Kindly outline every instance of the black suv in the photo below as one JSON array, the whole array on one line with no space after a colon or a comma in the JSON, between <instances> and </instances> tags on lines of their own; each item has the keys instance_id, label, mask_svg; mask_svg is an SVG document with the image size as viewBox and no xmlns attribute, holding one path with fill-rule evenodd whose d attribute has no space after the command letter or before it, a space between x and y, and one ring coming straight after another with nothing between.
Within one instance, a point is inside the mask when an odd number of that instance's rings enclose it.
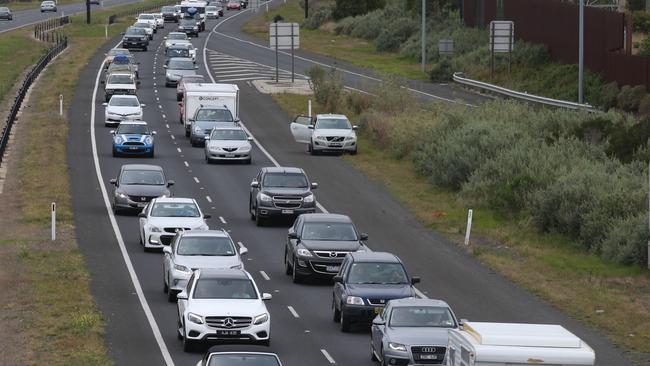
<instances>
[{"instance_id":1,"label":"black suv","mask_svg":"<svg viewBox=\"0 0 650 366\"><path fill-rule=\"evenodd\" d=\"M172 21L178 23L178 13L176 12L176 8L173 6L163 6L161 10L161 14L165 22L166 21Z\"/></svg>"},{"instance_id":2,"label":"black suv","mask_svg":"<svg viewBox=\"0 0 650 366\"><path fill-rule=\"evenodd\" d=\"M365 323L369 324L376 315L381 312L388 301L394 299L415 297L416 295L413 285L420 282L420 277L409 277L400 259L393 254L384 252L355 252L347 255L342 264L339 272L334 278L333 299L332 303L333 313L333 320L340 323L342 332L349 332L352 323Z\"/></svg>"},{"instance_id":3,"label":"black suv","mask_svg":"<svg viewBox=\"0 0 650 366\"><path fill-rule=\"evenodd\" d=\"M143 50L143 51L147 51L149 43L149 38L144 28L129 27L126 32L121 35L123 35L122 42L122 47L127 49L132 48L139 48Z\"/></svg>"},{"instance_id":4,"label":"black suv","mask_svg":"<svg viewBox=\"0 0 650 366\"><path fill-rule=\"evenodd\" d=\"M304 171L300 168L282 167L264 167L252 181L249 202L249 208L251 219L256 221L257 226L262 226L266 218L279 217L295 217L301 214L315 212L316 200L311 190L318 188L318 183L310 183Z\"/></svg>"},{"instance_id":5,"label":"black suv","mask_svg":"<svg viewBox=\"0 0 650 366\"><path fill-rule=\"evenodd\" d=\"M316 213L299 215L294 224L288 231L288 238L285 250L285 270L287 275L291 275L294 283L299 283L305 277L311 276L316 277L331 277L339 272L340 266L347 253L367 250L363 242L368 238L367 234L359 234L352 221L348 216L337 214L327 214Z\"/></svg>"}]
</instances>

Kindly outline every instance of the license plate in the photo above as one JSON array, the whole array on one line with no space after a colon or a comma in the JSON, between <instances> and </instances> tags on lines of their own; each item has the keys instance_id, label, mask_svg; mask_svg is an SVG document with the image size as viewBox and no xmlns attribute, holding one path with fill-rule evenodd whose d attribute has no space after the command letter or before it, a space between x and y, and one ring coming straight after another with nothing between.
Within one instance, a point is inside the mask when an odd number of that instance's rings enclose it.
<instances>
[{"instance_id":1,"label":"license plate","mask_svg":"<svg viewBox=\"0 0 650 366\"><path fill-rule=\"evenodd\" d=\"M375 307L374 309L374 313L377 314L381 313L383 311L383 307Z\"/></svg>"},{"instance_id":2,"label":"license plate","mask_svg":"<svg viewBox=\"0 0 650 366\"><path fill-rule=\"evenodd\" d=\"M219 336L238 336L240 335L240 331L238 330L217 330L216 335Z\"/></svg>"},{"instance_id":3,"label":"license plate","mask_svg":"<svg viewBox=\"0 0 650 366\"><path fill-rule=\"evenodd\" d=\"M420 354L420 359L425 360L435 360L439 357L437 355L433 354L422 354L421 356Z\"/></svg>"},{"instance_id":4,"label":"license plate","mask_svg":"<svg viewBox=\"0 0 650 366\"><path fill-rule=\"evenodd\" d=\"M283 209L282 212L282 214L293 214L294 212L294 210L288 209Z\"/></svg>"},{"instance_id":5,"label":"license plate","mask_svg":"<svg viewBox=\"0 0 650 366\"><path fill-rule=\"evenodd\" d=\"M340 267L338 266L326 266L326 271L331 272L338 272Z\"/></svg>"},{"instance_id":6,"label":"license plate","mask_svg":"<svg viewBox=\"0 0 650 366\"><path fill-rule=\"evenodd\" d=\"M340 143L332 143L328 146L333 147L341 147L344 146Z\"/></svg>"},{"instance_id":7,"label":"license plate","mask_svg":"<svg viewBox=\"0 0 650 366\"><path fill-rule=\"evenodd\" d=\"M235 156L235 154L225 154L226 157L231 157L231 158Z\"/></svg>"},{"instance_id":8,"label":"license plate","mask_svg":"<svg viewBox=\"0 0 650 366\"><path fill-rule=\"evenodd\" d=\"M130 150L137 150L140 148L136 147L130 147Z\"/></svg>"}]
</instances>

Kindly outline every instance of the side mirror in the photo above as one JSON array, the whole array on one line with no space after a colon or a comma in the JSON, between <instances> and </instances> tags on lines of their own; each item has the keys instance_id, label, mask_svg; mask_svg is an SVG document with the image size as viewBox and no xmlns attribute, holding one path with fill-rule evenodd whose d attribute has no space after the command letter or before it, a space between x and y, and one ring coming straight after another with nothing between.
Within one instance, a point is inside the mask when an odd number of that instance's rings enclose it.
<instances>
[{"instance_id":1,"label":"side mirror","mask_svg":"<svg viewBox=\"0 0 650 366\"><path fill-rule=\"evenodd\" d=\"M175 183L175 181L173 180L168 180L167 183L168 188L169 186L173 186Z\"/></svg>"},{"instance_id":2,"label":"side mirror","mask_svg":"<svg viewBox=\"0 0 650 366\"><path fill-rule=\"evenodd\" d=\"M234 123L239 123L241 120L239 118L235 118L234 121Z\"/></svg>"},{"instance_id":3,"label":"side mirror","mask_svg":"<svg viewBox=\"0 0 650 366\"><path fill-rule=\"evenodd\" d=\"M358 126L357 125L353 125L352 128L353 130L357 130L358 128Z\"/></svg>"},{"instance_id":4,"label":"side mirror","mask_svg":"<svg viewBox=\"0 0 650 366\"><path fill-rule=\"evenodd\" d=\"M311 187L312 191L313 189L317 189L318 187L318 183L314 182L312 184L311 182Z\"/></svg>"},{"instance_id":5,"label":"side mirror","mask_svg":"<svg viewBox=\"0 0 650 366\"><path fill-rule=\"evenodd\" d=\"M140 212L138 215L139 218L146 218L147 216L145 212Z\"/></svg>"},{"instance_id":6,"label":"side mirror","mask_svg":"<svg viewBox=\"0 0 650 366\"><path fill-rule=\"evenodd\" d=\"M146 107L146 104L142 103L139 105L143 108Z\"/></svg>"},{"instance_id":7,"label":"side mirror","mask_svg":"<svg viewBox=\"0 0 650 366\"><path fill-rule=\"evenodd\" d=\"M183 291L177 294L177 299L183 300L187 300L188 299L188 295L186 291Z\"/></svg>"},{"instance_id":8,"label":"side mirror","mask_svg":"<svg viewBox=\"0 0 650 366\"><path fill-rule=\"evenodd\" d=\"M361 241L365 241L368 240L368 234L364 233L361 233L360 235L360 239Z\"/></svg>"},{"instance_id":9,"label":"side mirror","mask_svg":"<svg viewBox=\"0 0 650 366\"><path fill-rule=\"evenodd\" d=\"M103 80L100 81L101 84L105 84L105 81Z\"/></svg>"},{"instance_id":10,"label":"side mirror","mask_svg":"<svg viewBox=\"0 0 650 366\"><path fill-rule=\"evenodd\" d=\"M164 246L162 249L163 253L171 255L172 253L171 247L167 246Z\"/></svg>"},{"instance_id":11,"label":"side mirror","mask_svg":"<svg viewBox=\"0 0 650 366\"><path fill-rule=\"evenodd\" d=\"M163 68L167 69L169 67L167 65L163 65Z\"/></svg>"},{"instance_id":12,"label":"side mirror","mask_svg":"<svg viewBox=\"0 0 650 366\"><path fill-rule=\"evenodd\" d=\"M343 281L343 280L342 276L339 276L337 275L333 277L333 282L338 283L342 283Z\"/></svg>"},{"instance_id":13,"label":"side mirror","mask_svg":"<svg viewBox=\"0 0 650 366\"><path fill-rule=\"evenodd\" d=\"M157 135L157 132L156 131L152 131L151 134L153 135Z\"/></svg>"},{"instance_id":14,"label":"side mirror","mask_svg":"<svg viewBox=\"0 0 650 366\"><path fill-rule=\"evenodd\" d=\"M137 85L140 85L141 83L140 79L139 81L138 79L136 82Z\"/></svg>"},{"instance_id":15,"label":"side mirror","mask_svg":"<svg viewBox=\"0 0 650 366\"><path fill-rule=\"evenodd\" d=\"M255 181L252 181L251 183L251 187L254 188L259 188L259 182Z\"/></svg>"},{"instance_id":16,"label":"side mirror","mask_svg":"<svg viewBox=\"0 0 650 366\"><path fill-rule=\"evenodd\" d=\"M414 285L421 282L421 281L420 277L414 276L412 276L411 279L411 284Z\"/></svg>"},{"instance_id":17,"label":"side mirror","mask_svg":"<svg viewBox=\"0 0 650 366\"><path fill-rule=\"evenodd\" d=\"M119 33L123 36L125 35L125 32L123 32Z\"/></svg>"},{"instance_id":18,"label":"side mirror","mask_svg":"<svg viewBox=\"0 0 650 366\"><path fill-rule=\"evenodd\" d=\"M109 103L105 102L101 104L104 106L108 106L108 104Z\"/></svg>"},{"instance_id":19,"label":"side mirror","mask_svg":"<svg viewBox=\"0 0 650 366\"><path fill-rule=\"evenodd\" d=\"M117 179L110 179L110 184L115 185L117 185Z\"/></svg>"},{"instance_id":20,"label":"side mirror","mask_svg":"<svg viewBox=\"0 0 650 366\"><path fill-rule=\"evenodd\" d=\"M272 295L268 293L263 293L262 296L262 300L268 300L272 299Z\"/></svg>"},{"instance_id":21,"label":"side mirror","mask_svg":"<svg viewBox=\"0 0 650 366\"><path fill-rule=\"evenodd\" d=\"M165 37L162 38L165 39L165 40L169 38L165 36Z\"/></svg>"},{"instance_id":22,"label":"side mirror","mask_svg":"<svg viewBox=\"0 0 650 366\"><path fill-rule=\"evenodd\" d=\"M459 327L463 327L465 323L466 324L468 321L469 320L462 318L464 319L460 319L459 323Z\"/></svg>"},{"instance_id":23,"label":"side mirror","mask_svg":"<svg viewBox=\"0 0 650 366\"><path fill-rule=\"evenodd\" d=\"M372 322L372 324L378 326L382 326L386 324L385 320L384 320L379 317L375 317Z\"/></svg>"},{"instance_id":24,"label":"side mirror","mask_svg":"<svg viewBox=\"0 0 650 366\"><path fill-rule=\"evenodd\" d=\"M115 130L111 130L110 129L109 134L114 135L115 134Z\"/></svg>"},{"instance_id":25,"label":"side mirror","mask_svg":"<svg viewBox=\"0 0 650 366\"><path fill-rule=\"evenodd\" d=\"M241 247L239 253L241 255L246 255L248 253L248 249L245 247Z\"/></svg>"},{"instance_id":26,"label":"side mirror","mask_svg":"<svg viewBox=\"0 0 650 366\"><path fill-rule=\"evenodd\" d=\"M210 219L212 217L211 214L204 214L203 217L205 219Z\"/></svg>"},{"instance_id":27,"label":"side mirror","mask_svg":"<svg viewBox=\"0 0 650 366\"><path fill-rule=\"evenodd\" d=\"M293 239L295 240L299 239L298 234L294 232L290 232L289 234L288 232L288 237L289 239Z\"/></svg>"},{"instance_id":28,"label":"side mirror","mask_svg":"<svg viewBox=\"0 0 650 366\"><path fill-rule=\"evenodd\" d=\"M308 125L308 129L314 130L312 129L314 129L314 125Z\"/></svg>"},{"instance_id":29,"label":"side mirror","mask_svg":"<svg viewBox=\"0 0 650 366\"><path fill-rule=\"evenodd\" d=\"M198 69L199 67L198 66L194 66L194 69Z\"/></svg>"},{"instance_id":30,"label":"side mirror","mask_svg":"<svg viewBox=\"0 0 650 366\"><path fill-rule=\"evenodd\" d=\"M251 137L247 137L247 141L252 142L253 140L253 138Z\"/></svg>"}]
</instances>

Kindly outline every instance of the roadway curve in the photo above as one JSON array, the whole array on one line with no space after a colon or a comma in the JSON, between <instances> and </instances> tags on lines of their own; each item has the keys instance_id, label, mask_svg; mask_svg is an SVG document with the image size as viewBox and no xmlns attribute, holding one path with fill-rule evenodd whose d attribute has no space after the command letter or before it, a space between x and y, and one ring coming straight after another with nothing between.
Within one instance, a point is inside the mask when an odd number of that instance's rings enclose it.
<instances>
[{"instance_id":1,"label":"roadway curve","mask_svg":"<svg viewBox=\"0 0 650 366\"><path fill-rule=\"evenodd\" d=\"M65 15L71 15L86 11L86 4L84 2L58 6L58 13L50 12L41 13L38 6L33 9L22 10L13 12L13 21L7 21L4 20L0 21L0 33L6 32L42 21L52 18L59 17ZM104 0L103 7L109 7L132 3L140 2L143 0ZM91 11L103 9L98 5L91 5L92 7Z\"/></svg>"},{"instance_id":2,"label":"roadway curve","mask_svg":"<svg viewBox=\"0 0 650 366\"><path fill-rule=\"evenodd\" d=\"M427 296L446 300L460 317L481 321L531 322L562 324L585 340L596 350L599 365L628 365L621 352L603 337L485 267L441 236L426 229L379 184L369 180L337 156L308 156L303 146L294 143L288 128L289 117L268 96L260 94L245 82L238 82L241 92L241 119L256 139L252 165L206 165L202 149L190 147L179 122L174 89L164 87L163 57L157 49L166 30L158 33L148 52L137 52L142 83L138 96L146 106L144 116L158 133L155 159L112 158L109 131L103 125L102 91L93 96L104 52L118 41L117 37L97 53L82 73L69 114L70 121L68 155L77 237L92 277L92 291L107 322L107 339L110 355L117 364L193 365L202 355L184 353L176 335L176 306L167 302L162 289L162 254L144 253L137 240L138 220L133 216L113 217L105 205L102 190L109 189L108 179L115 177L122 164L142 162L162 165L169 179L175 179L174 194L178 197L194 197L205 211L211 214L210 227L225 227L235 239L250 248L245 267L253 275L262 291L273 293L274 298L267 304L272 315L272 346L287 366L330 365L330 359L340 365L371 365L368 333L361 329L349 334L342 334L331 318L331 283L293 284L283 272L283 246L286 239L286 225L256 228L247 213L249 183L261 167L278 164L303 167L312 180L320 183L317 195L319 201L328 211L349 214L361 231L369 233L371 249L395 252L404 260L411 274L423 277L419 289ZM258 47L238 43L229 52L253 53ZM207 74L200 51L197 62L200 73ZM194 43L200 48L204 44L207 33L203 33ZM229 22L209 21L209 28L218 24L218 30ZM238 20L251 16L243 11ZM208 47L218 47L211 38Z\"/></svg>"}]
</instances>

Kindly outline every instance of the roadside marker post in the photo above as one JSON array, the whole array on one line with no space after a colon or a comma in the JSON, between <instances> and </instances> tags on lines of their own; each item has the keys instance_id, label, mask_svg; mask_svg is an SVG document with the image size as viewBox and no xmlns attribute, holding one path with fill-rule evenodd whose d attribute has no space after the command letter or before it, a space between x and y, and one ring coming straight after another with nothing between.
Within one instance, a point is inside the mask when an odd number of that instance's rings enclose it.
<instances>
[{"instance_id":1,"label":"roadside marker post","mask_svg":"<svg viewBox=\"0 0 650 366\"><path fill-rule=\"evenodd\" d=\"M56 240L56 203L52 202L51 205L51 240L54 241Z\"/></svg>"},{"instance_id":2,"label":"roadside marker post","mask_svg":"<svg viewBox=\"0 0 650 366\"><path fill-rule=\"evenodd\" d=\"M62 116L63 116L63 94L60 94L59 97L59 115Z\"/></svg>"},{"instance_id":3,"label":"roadside marker post","mask_svg":"<svg viewBox=\"0 0 650 366\"><path fill-rule=\"evenodd\" d=\"M269 48L275 49L276 57L276 83L279 82L279 50L291 50L291 67L292 71L291 74L292 84L295 80L295 55L294 50L299 48L300 44L299 31L299 23L276 22L269 25Z\"/></svg>"},{"instance_id":4,"label":"roadside marker post","mask_svg":"<svg viewBox=\"0 0 650 366\"><path fill-rule=\"evenodd\" d=\"M470 241L470 237L471 231L472 222L473 210L471 209L469 209L468 214L467 225L466 229L466 233L464 243L466 246L469 245Z\"/></svg>"},{"instance_id":5,"label":"roadside marker post","mask_svg":"<svg viewBox=\"0 0 650 366\"><path fill-rule=\"evenodd\" d=\"M310 98L308 101L308 115L311 119L312 115L312 103Z\"/></svg>"}]
</instances>

